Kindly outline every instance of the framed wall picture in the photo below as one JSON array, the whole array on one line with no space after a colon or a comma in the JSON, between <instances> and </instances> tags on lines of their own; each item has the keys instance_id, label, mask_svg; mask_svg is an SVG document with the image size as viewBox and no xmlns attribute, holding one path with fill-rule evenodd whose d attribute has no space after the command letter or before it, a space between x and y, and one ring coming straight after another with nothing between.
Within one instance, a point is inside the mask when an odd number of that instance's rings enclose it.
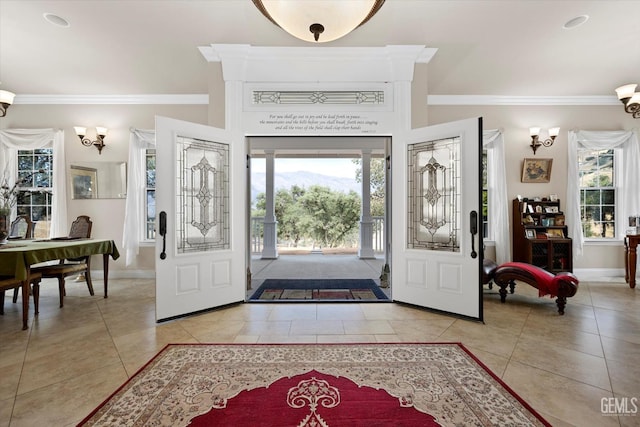
<instances>
[{"instance_id":1,"label":"framed wall picture","mask_svg":"<svg viewBox=\"0 0 640 427\"><path fill-rule=\"evenodd\" d=\"M72 199L92 199L97 198L97 170L94 168L81 167L72 165L70 169L70 174L72 194Z\"/></svg>"},{"instance_id":2,"label":"framed wall picture","mask_svg":"<svg viewBox=\"0 0 640 427\"><path fill-rule=\"evenodd\" d=\"M543 183L550 182L552 164L553 160L549 158L545 159L531 158L525 158L523 161L521 181L525 183Z\"/></svg>"}]
</instances>

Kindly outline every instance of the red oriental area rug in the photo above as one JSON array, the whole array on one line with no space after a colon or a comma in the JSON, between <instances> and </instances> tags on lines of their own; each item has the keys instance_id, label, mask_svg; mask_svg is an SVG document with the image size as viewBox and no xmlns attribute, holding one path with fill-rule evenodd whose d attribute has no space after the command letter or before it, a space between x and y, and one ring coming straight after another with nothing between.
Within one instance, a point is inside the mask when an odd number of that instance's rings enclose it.
<instances>
[{"instance_id":1,"label":"red oriental area rug","mask_svg":"<svg viewBox=\"0 0 640 427\"><path fill-rule=\"evenodd\" d=\"M276 344L265 345L199 344L169 345L78 425L85 426L288 426L309 427L362 426L546 426L550 425L473 356L468 350L458 343L404 344Z\"/></svg>"}]
</instances>

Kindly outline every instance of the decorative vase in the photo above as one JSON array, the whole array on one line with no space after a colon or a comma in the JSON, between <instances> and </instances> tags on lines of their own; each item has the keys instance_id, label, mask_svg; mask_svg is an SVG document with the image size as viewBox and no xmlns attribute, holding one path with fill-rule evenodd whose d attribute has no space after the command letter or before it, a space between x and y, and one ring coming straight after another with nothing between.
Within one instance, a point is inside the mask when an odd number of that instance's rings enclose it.
<instances>
[{"instance_id":1,"label":"decorative vase","mask_svg":"<svg viewBox=\"0 0 640 427\"><path fill-rule=\"evenodd\" d=\"M2 244L7 243L7 239L9 235L9 216L8 212L0 211L0 244Z\"/></svg>"}]
</instances>

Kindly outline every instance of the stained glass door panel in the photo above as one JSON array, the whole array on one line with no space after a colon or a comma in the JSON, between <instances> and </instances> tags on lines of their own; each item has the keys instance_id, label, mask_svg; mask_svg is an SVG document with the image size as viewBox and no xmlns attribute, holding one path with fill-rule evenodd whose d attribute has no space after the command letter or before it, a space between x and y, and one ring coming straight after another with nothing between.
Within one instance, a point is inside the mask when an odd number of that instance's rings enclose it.
<instances>
[{"instance_id":1,"label":"stained glass door panel","mask_svg":"<svg viewBox=\"0 0 640 427\"><path fill-rule=\"evenodd\" d=\"M176 250L178 254L229 249L230 240L229 203L229 148L227 144L197 140L192 138L178 137L176 147L177 160L176 187Z\"/></svg>"},{"instance_id":2,"label":"stained glass door panel","mask_svg":"<svg viewBox=\"0 0 640 427\"><path fill-rule=\"evenodd\" d=\"M460 137L408 145L409 160L408 167L409 184L408 195L408 249L423 249L459 252L460 214L459 208L460 204Z\"/></svg>"}]
</instances>

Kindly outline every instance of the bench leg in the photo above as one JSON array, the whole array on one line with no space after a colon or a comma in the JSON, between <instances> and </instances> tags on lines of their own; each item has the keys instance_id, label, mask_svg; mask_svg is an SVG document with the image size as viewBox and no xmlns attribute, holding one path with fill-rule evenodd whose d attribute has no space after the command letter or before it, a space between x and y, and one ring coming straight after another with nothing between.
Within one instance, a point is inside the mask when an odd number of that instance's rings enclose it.
<instances>
[{"instance_id":1,"label":"bench leg","mask_svg":"<svg viewBox=\"0 0 640 427\"><path fill-rule=\"evenodd\" d=\"M500 298L502 303L505 303L507 294L506 286L507 288L508 284L509 283L498 283L498 284L500 287L499 292Z\"/></svg>"},{"instance_id":2,"label":"bench leg","mask_svg":"<svg viewBox=\"0 0 640 427\"><path fill-rule=\"evenodd\" d=\"M562 296L558 296L557 300L556 298L556 303L558 307L558 311L560 315L564 315L564 309L566 305L566 297Z\"/></svg>"}]
</instances>

